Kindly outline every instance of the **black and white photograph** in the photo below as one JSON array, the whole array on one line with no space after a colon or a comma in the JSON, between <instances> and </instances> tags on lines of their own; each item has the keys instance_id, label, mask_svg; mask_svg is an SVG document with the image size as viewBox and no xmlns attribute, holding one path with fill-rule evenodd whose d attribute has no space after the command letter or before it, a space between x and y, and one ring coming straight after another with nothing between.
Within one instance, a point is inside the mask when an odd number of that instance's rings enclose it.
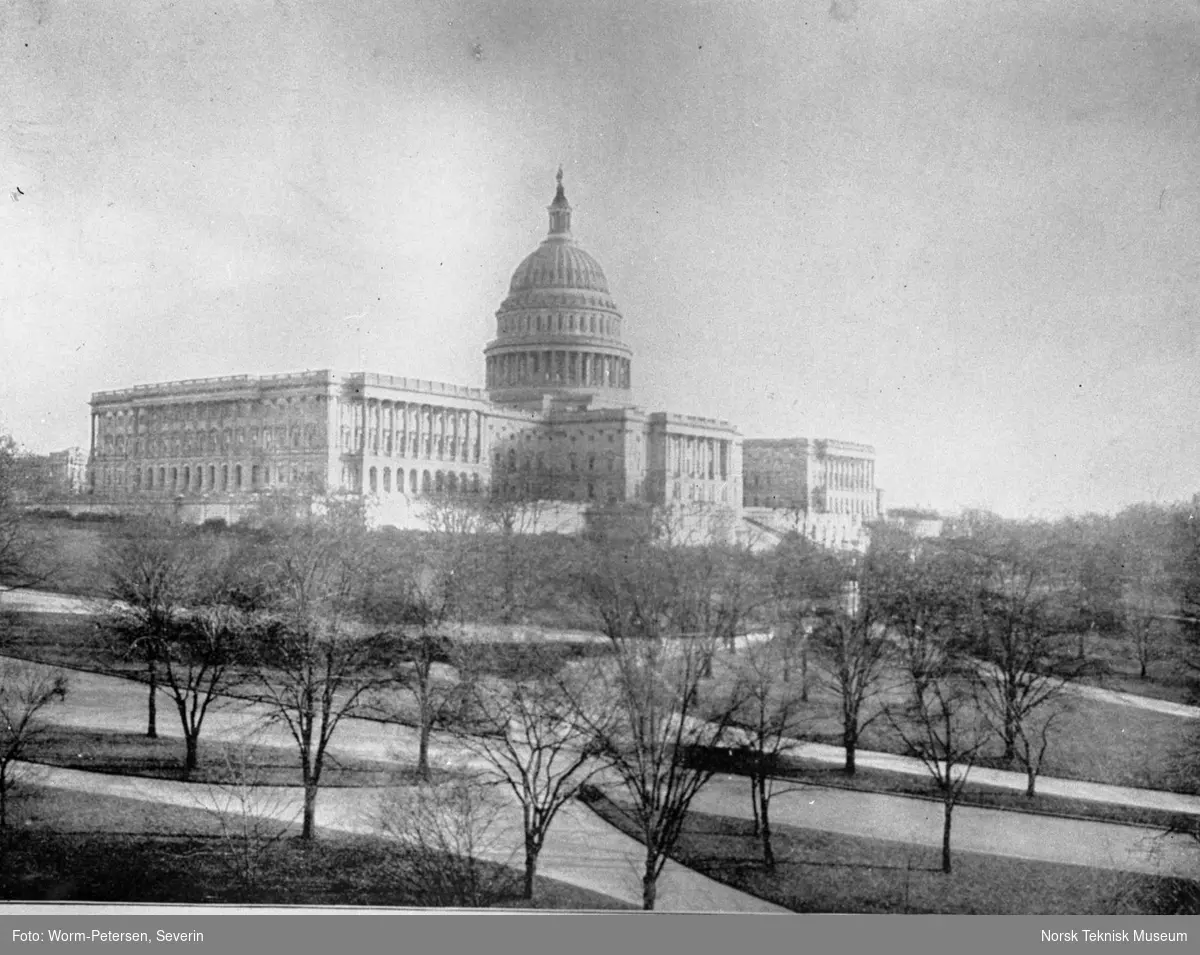
<instances>
[{"instance_id":1,"label":"black and white photograph","mask_svg":"<svg viewBox=\"0 0 1200 955\"><path fill-rule=\"evenodd\" d=\"M1186 916L1200 905L1200 0L0 0L0 946L37 950L36 912L505 912L501 925L530 924L530 913L726 913L877 915L1063 916L1036 924L1187 951ZM198 949L204 933L162 920L110 940ZM1075 940L1028 928L1028 944Z\"/></svg>"}]
</instances>

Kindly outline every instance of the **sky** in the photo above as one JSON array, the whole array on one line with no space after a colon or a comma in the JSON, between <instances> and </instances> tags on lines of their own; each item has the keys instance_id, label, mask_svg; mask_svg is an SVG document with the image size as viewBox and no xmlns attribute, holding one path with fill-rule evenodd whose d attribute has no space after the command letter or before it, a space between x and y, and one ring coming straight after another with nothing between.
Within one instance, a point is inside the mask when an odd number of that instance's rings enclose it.
<instances>
[{"instance_id":1,"label":"sky","mask_svg":"<svg viewBox=\"0 0 1200 955\"><path fill-rule=\"evenodd\" d=\"M634 350L634 395L640 407L729 419L748 437L829 437L873 443L888 506L986 507L1015 518L1113 510L1137 501L1179 501L1200 490L1200 321L1200 0L722 0L410 0L191 0L94 3L9 0L0 9L0 427L37 452L87 443L90 393L152 381L323 368L372 371L482 386L483 353L513 269L543 238L560 163L577 240L602 263Z\"/></svg>"}]
</instances>

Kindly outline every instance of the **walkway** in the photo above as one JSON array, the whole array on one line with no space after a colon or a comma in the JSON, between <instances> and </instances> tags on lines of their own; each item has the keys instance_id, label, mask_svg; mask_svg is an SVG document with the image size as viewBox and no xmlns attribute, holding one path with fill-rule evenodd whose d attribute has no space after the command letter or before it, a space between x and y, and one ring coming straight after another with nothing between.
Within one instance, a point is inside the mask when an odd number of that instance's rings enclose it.
<instances>
[{"instance_id":1,"label":"walkway","mask_svg":"<svg viewBox=\"0 0 1200 955\"><path fill-rule=\"evenodd\" d=\"M541 874L641 906L641 846L580 805L571 803L562 810L549 834L538 865ZM144 732L146 715L146 686L117 678L71 671L68 699L42 712L52 724L95 730ZM207 786L38 766L28 767L41 785L195 808L203 804ZM666 911L742 912L785 911L776 906L726 886L671 861L660 879L658 909ZM415 764L417 740L413 729L355 719L340 724L329 754ZM285 728L264 722L262 706L241 701L224 701L205 721L202 740L284 747L293 752L294 743ZM369 832L381 789L373 788L322 788L317 803L317 826L352 834ZM263 803L281 818L298 819L301 794L299 787L262 787ZM159 735L183 740L175 707L165 694L159 694ZM439 739L431 749L431 759L442 764L463 764L459 754ZM516 799L504 793L511 800L507 825L520 832Z\"/></svg>"},{"instance_id":2,"label":"walkway","mask_svg":"<svg viewBox=\"0 0 1200 955\"><path fill-rule=\"evenodd\" d=\"M1158 831L1134 826L958 806L953 813L952 846L954 850L1107 869L1196 878L1200 875L1200 849L1185 835L1167 836ZM782 792L771 801L772 822L807 829L889 840L930 847L941 847L943 806L938 802L802 785L797 791ZM692 807L698 811L746 819L753 818L746 779L723 775L715 777L698 795Z\"/></svg>"},{"instance_id":3,"label":"walkway","mask_svg":"<svg viewBox=\"0 0 1200 955\"><path fill-rule=\"evenodd\" d=\"M1141 872L1196 873L1196 850L1187 853L1185 839L1163 839L1155 829L1010 812L959 807L955 813L955 845L961 849L1016 857ZM907 797L804 786L802 793L777 796L773 811L778 822L806 828L896 840L921 845L940 845L941 804ZM639 845L605 824L583 806L570 806L558 820L548 842L542 873L636 903L640 898ZM43 712L54 724L81 728L139 732L145 727L146 687L115 677L72 671L68 700ZM416 757L416 734L413 728L349 718L339 726L330 754L413 764ZM204 739L292 748L294 744L281 726L264 723L262 706L242 701L226 701L205 720ZM746 910L755 900L719 896L725 889L682 867L672 866L663 905L681 909ZM166 802L185 798L189 787L180 783L132 779L52 769L51 778L82 781L85 789L153 800L166 793ZM318 799L318 825L357 832L369 808L368 790L323 789ZM696 810L748 818L750 809L744 778L718 775L696 800ZM1200 813L1200 798L1154 791L1100 787L1129 806L1179 802L1187 811ZM443 765L462 764L461 753L449 738L435 734L430 758ZM159 733L181 739L178 717L164 694L159 703ZM860 767L873 763L907 772L916 761L886 754L860 754ZM807 743L831 761L840 762L841 750L835 747ZM1054 788L1097 786L1065 780L1045 780Z\"/></svg>"}]
</instances>

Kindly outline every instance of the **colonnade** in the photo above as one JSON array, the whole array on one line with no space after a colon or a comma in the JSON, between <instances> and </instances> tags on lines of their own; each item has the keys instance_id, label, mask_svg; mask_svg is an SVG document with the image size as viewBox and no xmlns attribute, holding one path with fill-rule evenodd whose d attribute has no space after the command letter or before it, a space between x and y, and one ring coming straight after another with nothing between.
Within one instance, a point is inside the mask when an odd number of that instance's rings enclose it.
<instances>
[{"instance_id":1,"label":"colonnade","mask_svg":"<svg viewBox=\"0 0 1200 955\"><path fill-rule=\"evenodd\" d=\"M601 353L583 352L571 350L538 350L526 352L513 352L489 356L486 365L487 384L489 388L544 384L618 388L627 389L631 387L631 362L628 358Z\"/></svg>"},{"instance_id":2,"label":"colonnade","mask_svg":"<svg viewBox=\"0 0 1200 955\"><path fill-rule=\"evenodd\" d=\"M667 470L675 476L695 477L711 480L728 480L730 460L730 442L722 439L685 435L667 435Z\"/></svg>"},{"instance_id":3,"label":"colonnade","mask_svg":"<svg viewBox=\"0 0 1200 955\"><path fill-rule=\"evenodd\" d=\"M340 445L342 451L357 451L379 456L395 456L480 463L483 455L483 418L480 412L466 409L384 399L367 400L341 404Z\"/></svg>"}]
</instances>

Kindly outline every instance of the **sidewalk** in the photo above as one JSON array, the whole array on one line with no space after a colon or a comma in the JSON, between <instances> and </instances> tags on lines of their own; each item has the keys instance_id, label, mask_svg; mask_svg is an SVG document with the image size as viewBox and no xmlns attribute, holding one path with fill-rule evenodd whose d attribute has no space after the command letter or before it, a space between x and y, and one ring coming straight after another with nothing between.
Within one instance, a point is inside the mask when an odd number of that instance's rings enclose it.
<instances>
[{"instance_id":1,"label":"sidewalk","mask_svg":"<svg viewBox=\"0 0 1200 955\"><path fill-rule=\"evenodd\" d=\"M961 807L955 810L955 844L962 849L1016 857L1141 872L1160 871L1158 861L1150 858L1147 847L1164 843L1156 829ZM928 845L940 844L941 808L938 803L899 796L805 787L802 793L776 797L775 820L800 827ZM637 903L641 896L637 867L642 847L602 822L583 806L569 806L557 822L550 836L544 873ZM71 689L66 702L46 710L44 715L58 725L138 732L144 730L146 687L118 678L86 673L70 673ZM330 753L370 759L415 762L417 739L413 728L351 718L340 725ZM261 705L228 700L207 718L203 738L293 748L291 737L279 725L264 726ZM752 903L736 896L725 898L700 875L679 867L670 870L678 886L663 897L663 906L689 908L694 900L700 909L743 910ZM693 804L696 810L748 818L749 808L745 779L718 775ZM1044 779L1043 788L1088 786L1125 798L1127 804L1178 803L1200 814L1200 797ZM145 791L147 786L159 793L179 792L180 783L130 780L57 769L63 779L87 779L99 792L120 785L122 793ZM362 821L342 803L353 790L329 789L321 792L318 804L318 824L344 828ZM1168 871L1195 876L1198 866L1196 850L1186 853L1183 842L1164 851ZM859 753L859 765L925 773L919 762L891 755ZM177 715L164 696L160 702L159 731L162 736L182 737ZM443 764L461 762L461 756L448 738L435 734L430 757ZM843 754L837 747L808 744L812 756L840 763ZM1006 775L1025 785L1021 774Z\"/></svg>"}]
</instances>

